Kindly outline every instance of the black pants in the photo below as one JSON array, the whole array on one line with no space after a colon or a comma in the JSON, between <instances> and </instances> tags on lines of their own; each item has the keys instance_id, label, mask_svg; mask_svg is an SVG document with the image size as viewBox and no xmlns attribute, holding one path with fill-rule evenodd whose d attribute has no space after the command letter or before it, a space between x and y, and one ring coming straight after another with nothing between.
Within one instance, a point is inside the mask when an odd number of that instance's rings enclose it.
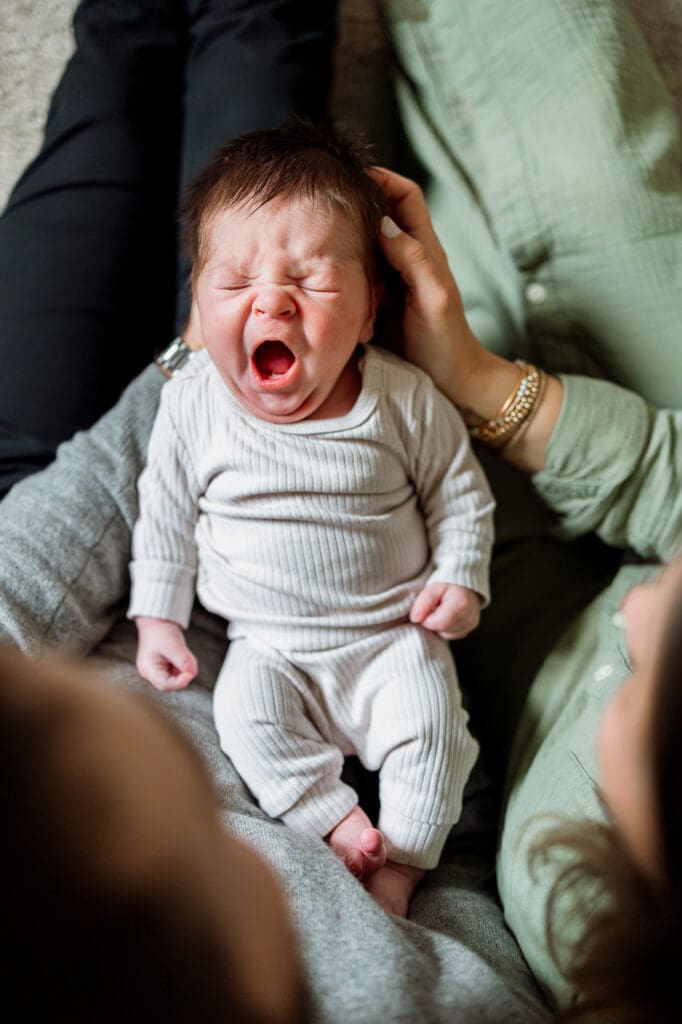
<instances>
[{"instance_id":1,"label":"black pants","mask_svg":"<svg viewBox=\"0 0 682 1024\"><path fill-rule=\"evenodd\" d=\"M57 444L91 423L114 402L125 385L175 334L188 315L187 270L178 237L176 209L182 188L222 141L241 131L277 125L292 111L317 119L326 117L335 22L335 2L328 0L82 0L73 20L77 47L52 100L43 147L15 187L0 223L0 497L17 480L51 461Z\"/></svg>"}]
</instances>

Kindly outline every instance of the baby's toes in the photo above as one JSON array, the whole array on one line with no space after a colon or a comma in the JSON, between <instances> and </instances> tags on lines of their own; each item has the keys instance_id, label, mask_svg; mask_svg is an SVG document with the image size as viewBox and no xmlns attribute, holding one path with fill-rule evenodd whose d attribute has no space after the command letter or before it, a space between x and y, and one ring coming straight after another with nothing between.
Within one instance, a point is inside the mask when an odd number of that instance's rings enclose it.
<instances>
[{"instance_id":1,"label":"baby's toes","mask_svg":"<svg viewBox=\"0 0 682 1024\"><path fill-rule=\"evenodd\" d=\"M359 846L365 860L365 868L362 878L365 880L385 865L387 858L387 852L384 841L383 835L380 830L373 828L367 828L362 831L359 838Z\"/></svg>"}]
</instances>

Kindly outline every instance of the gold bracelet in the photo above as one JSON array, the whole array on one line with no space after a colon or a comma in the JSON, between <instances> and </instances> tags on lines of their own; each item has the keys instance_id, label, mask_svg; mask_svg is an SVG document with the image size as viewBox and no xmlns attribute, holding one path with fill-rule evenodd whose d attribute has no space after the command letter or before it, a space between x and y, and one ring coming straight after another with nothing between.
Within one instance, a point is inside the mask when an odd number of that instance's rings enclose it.
<instances>
[{"instance_id":1,"label":"gold bracelet","mask_svg":"<svg viewBox=\"0 0 682 1024\"><path fill-rule=\"evenodd\" d=\"M520 427L509 439L503 447L506 449L516 446L528 430L542 402L547 384L548 376L545 372L540 371L541 379L537 397L533 407Z\"/></svg>"},{"instance_id":2,"label":"gold bracelet","mask_svg":"<svg viewBox=\"0 0 682 1024\"><path fill-rule=\"evenodd\" d=\"M515 387L503 404L496 416L486 422L470 428L469 432L472 439L478 440L493 450L500 451L513 437L532 413L544 388L545 373L533 365L517 359L516 364L521 368L521 375Z\"/></svg>"}]
</instances>

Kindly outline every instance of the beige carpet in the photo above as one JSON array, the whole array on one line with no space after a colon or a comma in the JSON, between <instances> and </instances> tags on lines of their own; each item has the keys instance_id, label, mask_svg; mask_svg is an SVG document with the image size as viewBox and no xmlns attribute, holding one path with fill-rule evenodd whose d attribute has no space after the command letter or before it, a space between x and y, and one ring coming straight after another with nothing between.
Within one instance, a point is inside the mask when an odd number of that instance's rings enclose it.
<instances>
[{"instance_id":1,"label":"beige carpet","mask_svg":"<svg viewBox=\"0 0 682 1024\"><path fill-rule=\"evenodd\" d=\"M38 147L49 97L72 47L70 19L77 0L0 0L2 11L0 18L0 207L4 202L12 183ZM334 101L334 109L340 119L354 127L364 127L371 137L381 134L387 108L388 76L385 58L386 46L376 13L376 0L341 0L341 30ZM664 78L682 114L682 0L629 0L655 55Z\"/></svg>"}]
</instances>

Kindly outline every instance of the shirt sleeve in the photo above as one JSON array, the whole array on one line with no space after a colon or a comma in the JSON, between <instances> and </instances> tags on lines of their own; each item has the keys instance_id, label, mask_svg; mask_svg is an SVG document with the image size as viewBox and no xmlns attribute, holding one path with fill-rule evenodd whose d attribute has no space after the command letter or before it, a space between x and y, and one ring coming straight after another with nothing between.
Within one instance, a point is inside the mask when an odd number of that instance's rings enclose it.
<instances>
[{"instance_id":1,"label":"shirt sleeve","mask_svg":"<svg viewBox=\"0 0 682 1024\"><path fill-rule=\"evenodd\" d=\"M84 655L105 636L128 596L131 530L137 514L137 478L143 466L147 444L165 377L152 365L129 385L115 406L92 427L59 446L55 460L49 467L17 483L0 504L0 533L2 537L2 557L0 561L0 641L10 643L35 657L50 647Z\"/></svg>"},{"instance_id":2,"label":"shirt sleeve","mask_svg":"<svg viewBox=\"0 0 682 1024\"><path fill-rule=\"evenodd\" d=\"M594 530L609 545L631 549L648 560L668 560L678 551L682 534L682 412L670 410L656 410L634 393L608 382L582 377L566 375L561 377L564 388L562 409L548 446L545 469L532 478L535 489L544 501L559 517L557 533L569 539Z\"/></svg>"},{"instance_id":3,"label":"shirt sleeve","mask_svg":"<svg viewBox=\"0 0 682 1024\"><path fill-rule=\"evenodd\" d=\"M415 401L416 424L413 432L415 439L414 480L426 524L434 568L428 582L444 582L464 586L477 592L486 604L490 602L489 568L493 539L493 521L494 501L485 475L472 450L466 428L457 410L427 379L420 384Z\"/></svg>"},{"instance_id":4,"label":"shirt sleeve","mask_svg":"<svg viewBox=\"0 0 682 1024\"><path fill-rule=\"evenodd\" d=\"M147 464L138 484L140 513L134 528L132 546L133 559L130 565L132 586L128 614L130 618L141 616L166 619L176 622L183 628L187 628L194 599L197 556L194 534L198 513L199 485L187 450L177 425L178 403L173 403L174 392L172 382L163 392L158 414L150 438Z\"/></svg>"}]
</instances>

